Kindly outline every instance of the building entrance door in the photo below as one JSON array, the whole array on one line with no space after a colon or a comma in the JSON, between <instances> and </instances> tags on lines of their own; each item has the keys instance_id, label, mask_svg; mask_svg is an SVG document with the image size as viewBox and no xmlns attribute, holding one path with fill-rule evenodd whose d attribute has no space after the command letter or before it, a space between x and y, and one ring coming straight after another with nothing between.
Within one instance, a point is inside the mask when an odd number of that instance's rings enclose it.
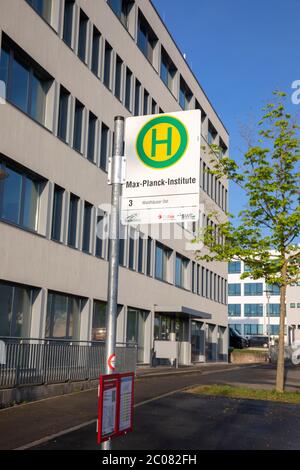
<instances>
[{"instance_id":1,"label":"building entrance door","mask_svg":"<svg viewBox=\"0 0 300 470\"><path fill-rule=\"evenodd\" d=\"M145 331L145 323L149 312L137 309L128 308L127 315L127 342L136 343L138 352L137 357L137 363L144 363L144 353Z\"/></svg>"},{"instance_id":2,"label":"building entrance door","mask_svg":"<svg viewBox=\"0 0 300 470\"><path fill-rule=\"evenodd\" d=\"M191 326L191 361L194 362L199 362L203 360L204 352L204 332L202 328L203 323L201 322L192 321Z\"/></svg>"}]
</instances>

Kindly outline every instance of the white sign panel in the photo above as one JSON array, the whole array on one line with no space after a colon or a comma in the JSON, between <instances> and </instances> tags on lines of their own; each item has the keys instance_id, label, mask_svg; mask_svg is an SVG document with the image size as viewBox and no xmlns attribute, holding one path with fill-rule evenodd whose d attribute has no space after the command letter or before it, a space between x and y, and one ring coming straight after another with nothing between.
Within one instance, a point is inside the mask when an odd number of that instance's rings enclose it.
<instances>
[{"instance_id":1,"label":"white sign panel","mask_svg":"<svg viewBox=\"0 0 300 470\"><path fill-rule=\"evenodd\" d=\"M201 135L201 112L196 110L129 118L126 119L125 138L126 174L126 181L123 187L121 220L123 224L131 224L135 225L144 224L196 221L199 217L199 193L200 183L199 179Z\"/></svg>"},{"instance_id":2,"label":"white sign panel","mask_svg":"<svg viewBox=\"0 0 300 470\"><path fill-rule=\"evenodd\" d=\"M131 427L132 413L132 404L133 382L133 377L130 376L126 377L122 377L120 385L120 413L119 430L122 431L127 429Z\"/></svg>"},{"instance_id":3,"label":"white sign panel","mask_svg":"<svg viewBox=\"0 0 300 470\"><path fill-rule=\"evenodd\" d=\"M103 396L103 405L102 428L102 435L108 435L114 432L115 428L116 410L116 398L117 388L113 387L108 389L104 391Z\"/></svg>"}]
</instances>

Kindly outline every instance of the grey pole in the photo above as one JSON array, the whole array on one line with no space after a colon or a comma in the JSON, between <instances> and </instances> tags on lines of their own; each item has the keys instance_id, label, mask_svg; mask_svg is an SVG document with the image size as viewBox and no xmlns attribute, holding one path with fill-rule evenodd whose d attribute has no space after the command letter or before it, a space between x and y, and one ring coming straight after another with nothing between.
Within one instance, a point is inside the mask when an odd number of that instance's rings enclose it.
<instances>
[{"instance_id":1,"label":"grey pole","mask_svg":"<svg viewBox=\"0 0 300 470\"><path fill-rule=\"evenodd\" d=\"M108 359L116 352L116 324L117 312L118 290L119 253L119 235L120 213L120 201L122 182L123 151L124 129L124 118L121 116L116 116L114 126L114 143L113 154L111 164L111 182L112 186L111 201L111 210L109 228L109 263L108 284L107 307L106 332L106 373L111 374L113 373L108 364ZM111 441L107 441L102 444L102 450L111 450Z\"/></svg>"}]
</instances>

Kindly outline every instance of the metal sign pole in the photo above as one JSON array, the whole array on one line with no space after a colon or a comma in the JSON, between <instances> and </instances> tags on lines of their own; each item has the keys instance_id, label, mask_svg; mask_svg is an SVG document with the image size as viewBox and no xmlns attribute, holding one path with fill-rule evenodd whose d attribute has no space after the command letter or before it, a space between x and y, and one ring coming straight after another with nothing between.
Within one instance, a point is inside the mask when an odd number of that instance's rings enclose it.
<instances>
[{"instance_id":1,"label":"metal sign pole","mask_svg":"<svg viewBox=\"0 0 300 470\"><path fill-rule=\"evenodd\" d=\"M113 155L109 165L111 171L109 171L108 182L112 185L111 204L111 209L109 229L109 265L108 284L107 307L106 334L106 373L111 374L114 372L116 348L116 327L117 311L118 289L119 253L119 235L120 213L120 206L121 188L124 181L124 173L123 169L124 165L123 149L124 131L124 118L121 116L116 116L114 126L114 142ZM102 444L102 450L111 450L111 441L107 441Z\"/></svg>"}]
</instances>

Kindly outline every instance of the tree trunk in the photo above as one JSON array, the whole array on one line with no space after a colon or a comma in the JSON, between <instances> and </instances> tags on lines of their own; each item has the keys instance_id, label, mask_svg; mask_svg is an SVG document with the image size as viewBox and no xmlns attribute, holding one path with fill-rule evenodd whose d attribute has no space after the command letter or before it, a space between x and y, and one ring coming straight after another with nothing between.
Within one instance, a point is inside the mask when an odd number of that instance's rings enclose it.
<instances>
[{"instance_id":1,"label":"tree trunk","mask_svg":"<svg viewBox=\"0 0 300 470\"><path fill-rule=\"evenodd\" d=\"M282 281L283 283L280 288L280 319L279 338L278 357L277 362L276 385L276 392L284 392L284 370L285 366L284 361L284 332L285 328L286 306L286 264L284 264L281 271Z\"/></svg>"}]
</instances>

